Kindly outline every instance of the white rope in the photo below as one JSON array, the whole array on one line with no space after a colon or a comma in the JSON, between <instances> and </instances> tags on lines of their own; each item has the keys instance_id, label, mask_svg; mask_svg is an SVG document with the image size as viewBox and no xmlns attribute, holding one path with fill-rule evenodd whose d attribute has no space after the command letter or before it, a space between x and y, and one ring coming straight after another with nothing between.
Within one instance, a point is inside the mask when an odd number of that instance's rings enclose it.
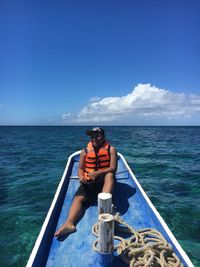
<instances>
[{"instance_id":1,"label":"white rope","mask_svg":"<svg viewBox=\"0 0 200 267\"><path fill-rule=\"evenodd\" d=\"M161 267L184 267L178 256L174 252L171 245L167 242L160 232L155 229L151 228L144 229L137 231L125 222L117 213L114 217L115 223L115 229L121 232L124 232L132 234L130 238L126 239L119 236L114 236L114 240L115 239L120 241L120 243L114 247L119 257L131 267L148 267L152 266ZM98 238L98 222L92 228L92 233ZM98 247L98 239L93 244L94 251L99 252Z\"/></svg>"}]
</instances>

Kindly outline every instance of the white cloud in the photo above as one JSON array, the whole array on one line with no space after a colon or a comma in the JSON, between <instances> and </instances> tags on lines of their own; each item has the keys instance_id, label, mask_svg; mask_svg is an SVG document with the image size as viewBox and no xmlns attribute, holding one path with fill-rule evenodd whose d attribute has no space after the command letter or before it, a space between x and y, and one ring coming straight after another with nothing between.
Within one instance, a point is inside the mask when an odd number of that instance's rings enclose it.
<instances>
[{"instance_id":1,"label":"white cloud","mask_svg":"<svg viewBox=\"0 0 200 267\"><path fill-rule=\"evenodd\" d=\"M90 102L95 102L100 100L102 98L98 97L91 97L90 100Z\"/></svg>"},{"instance_id":2,"label":"white cloud","mask_svg":"<svg viewBox=\"0 0 200 267\"><path fill-rule=\"evenodd\" d=\"M160 89L149 84L138 84L131 93L121 97L108 97L101 99L95 98L75 116L72 116L71 113L63 114L63 118L69 120L73 119L73 123L103 123L112 123L116 122L126 124L126 122L133 123L143 120L147 121L156 119L163 120L163 119L170 120L181 118L182 119L189 119L194 114L200 114L200 95L179 93L175 93L165 89Z\"/></svg>"},{"instance_id":3,"label":"white cloud","mask_svg":"<svg viewBox=\"0 0 200 267\"><path fill-rule=\"evenodd\" d=\"M71 117L71 113L69 112L67 113L62 114L62 119L65 120L69 120Z\"/></svg>"}]
</instances>

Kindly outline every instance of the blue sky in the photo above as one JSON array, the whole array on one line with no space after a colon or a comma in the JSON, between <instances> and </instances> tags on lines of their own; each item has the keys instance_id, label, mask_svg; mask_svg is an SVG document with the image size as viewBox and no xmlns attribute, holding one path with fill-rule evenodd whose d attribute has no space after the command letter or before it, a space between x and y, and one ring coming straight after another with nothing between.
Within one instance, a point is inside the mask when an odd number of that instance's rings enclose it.
<instances>
[{"instance_id":1,"label":"blue sky","mask_svg":"<svg viewBox=\"0 0 200 267\"><path fill-rule=\"evenodd\" d=\"M62 1L26 0L28 1L0 0L0 125L200 125L200 0L164 0L98 1L94 0Z\"/></svg>"}]
</instances>

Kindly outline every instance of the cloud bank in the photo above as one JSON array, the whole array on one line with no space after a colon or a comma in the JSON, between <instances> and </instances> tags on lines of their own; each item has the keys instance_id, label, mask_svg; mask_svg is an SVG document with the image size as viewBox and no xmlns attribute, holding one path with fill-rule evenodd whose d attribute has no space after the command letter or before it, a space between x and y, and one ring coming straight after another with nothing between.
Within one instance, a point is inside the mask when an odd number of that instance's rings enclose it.
<instances>
[{"instance_id":1,"label":"cloud bank","mask_svg":"<svg viewBox=\"0 0 200 267\"><path fill-rule=\"evenodd\" d=\"M67 124L118 124L128 125L143 124L158 122L177 120L188 120L193 116L200 116L200 95L177 93L155 87L150 84L138 84L133 90L132 92L124 96L118 97L114 96L101 99L97 97L92 98L88 104L77 114L72 114L69 112L62 115L63 122Z\"/></svg>"}]
</instances>

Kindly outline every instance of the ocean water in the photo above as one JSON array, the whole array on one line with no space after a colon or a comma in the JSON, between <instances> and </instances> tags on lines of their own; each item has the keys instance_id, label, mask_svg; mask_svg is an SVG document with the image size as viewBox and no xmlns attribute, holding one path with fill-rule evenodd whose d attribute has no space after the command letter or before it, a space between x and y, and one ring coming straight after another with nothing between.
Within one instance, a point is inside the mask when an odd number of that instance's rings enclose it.
<instances>
[{"instance_id":1,"label":"ocean water","mask_svg":"<svg viewBox=\"0 0 200 267\"><path fill-rule=\"evenodd\" d=\"M6 127L0 126L0 249L0 266L4 267L9 266L21 267L25 266L52 201L54 194L64 170L68 156L72 153L83 148L88 141L85 131L89 127ZM109 140L125 157L140 183L157 209L160 213L177 239L192 261L195 266L200 266L200 138L200 127L104 127Z\"/></svg>"}]
</instances>

